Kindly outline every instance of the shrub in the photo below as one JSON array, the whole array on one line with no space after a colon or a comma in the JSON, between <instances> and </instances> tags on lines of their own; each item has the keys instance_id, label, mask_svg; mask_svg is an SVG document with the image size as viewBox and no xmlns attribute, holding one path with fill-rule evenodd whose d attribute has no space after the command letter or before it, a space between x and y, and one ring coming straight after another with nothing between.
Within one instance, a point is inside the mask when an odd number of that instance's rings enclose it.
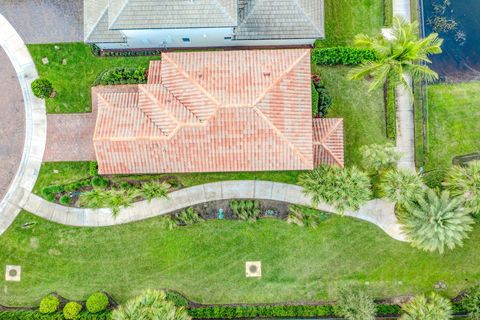
<instances>
[{"instance_id":1,"label":"shrub","mask_svg":"<svg viewBox=\"0 0 480 320\"><path fill-rule=\"evenodd\" d=\"M371 172L376 172L392 168L396 166L400 156L397 152L394 145L390 143L381 145L375 144L367 145L360 147L360 152L362 156L362 167L367 170Z\"/></svg>"},{"instance_id":2,"label":"shrub","mask_svg":"<svg viewBox=\"0 0 480 320\"><path fill-rule=\"evenodd\" d=\"M71 301L73 302L68 302L63 309L63 314L66 320L67 319L77 319L77 318L79 314L82 309L82 305L77 302L75 302Z\"/></svg>"},{"instance_id":3,"label":"shrub","mask_svg":"<svg viewBox=\"0 0 480 320\"><path fill-rule=\"evenodd\" d=\"M90 161L92 162L89 162L89 174L92 176L97 176L98 174L98 163L94 161Z\"/></svg>"},{"instance_id":4,"label":"shrub","mask_svg":"<svg viewBox=\"0 0 480 320\"><path fill-rule=\"evenodd\" d=\"M51 185L53 186L48 186L43 188L41 191L42 196L47 197L45 196L51 195L55 195L59 193L61 193L65 191L65 189L64 187L60 185L59 186Z\"/></svg>"},{"instance_id":5,"label":"shrub","mask_svg":"<svg viewBox=\"0 0 480 320\"><path fill-rule=\"evenodd\" d=\"M453 196L460 196L464 198L466 207L473 215L480 215L480 161L472 161L465 167L457 166L453 166L448 174L444 184Z\"/></svg>"},{"instance_id":6,"label":"shrub","mask_svg":"<svg viewBox=\"0 0 480 320\"><path fill-rule=\"evenodd\" d=\"M316 87L314 83L312 82L311 86L312 88L312 111L313 117L316 117L318 115L319 103L319 94Z\"/></svg>"},{"instance_id":7,"label":"shrub","mask_svg":"<svg viewBox=\"0 0 480 320\"><path fill-rule=\"evenodd\" d=\"M191 225L197 223L204 221L203 220L193 208L190 207L186 209L175 215L175 221L177 225L184 226Z\"/></svg>"},{"instance_id":8,"label":"shrub","mask_svg":"<svg viewBox=\"0 0 480 320\"><path fill-rule=\"evenodd\" d=\"M238 219L248 221L252 221L252 222L257 220L261 212L260 207L260 203L255 200L232 200L230 203L230 207L234 215Z\"/></svg>"},{"instance_id":9,"label":"shrub","mask_svg":"<svg viewBox=\"0 0 480 320\"><path fill-rule=\"evenodd\" d=\"M296 205L291 205L287 208L289 208L289 212L287 218L287 223L297 225L303 227L308 227L315 228L319 222L323 221L329 218L328 214L314 209L302 206Z\"/></svg>"},{"instance_id":10,"label":"shrub","mask_svg":"<svg viewBox=\"0 0 480 320\"><path fill-rule=\"evenodd\" d=\"M328 90L323 86L318 86L317 89L319 95L318 108L318 115L322 117L326 116L328 110L331 105L333 100Z\"/></svg>"},{"instance_id":11,"label":"shrub","mask_svg":"<svg viewBox=\"0 0 480 320\"><path fill-rule=\"evenodd\" d=\"M414 199L418 195L423 194L425 186L422 181L419 175L415 172L407 170L389 170L384 176L381 183L381 189L384 196L390 200L394 202L401 203L405 203Z\"/></svg>"},{"instance_id":12,"label":"shrub","mask_svg":"<svg viewBox=\"0 0 480 320\"><path fill-rule=\"evenodd\" d=\"M152 199L157 198L167 198L168 196L168 192L171 186L168 183L164 182L160 183L151 181L152 182L147 182L141 185L141 192L144 198L150 202Z\"/></svg>"},{"instance_id":13,"label":"shrub","mask_svg":"<svg viewBox=\"0 0 480 320\"><path fill-rule=\"evenodd\" d=\"M70 204L70 196L66 195L63 195L59 200L60 203L64 205L66 205Z\"/></svg>"},{"instance_id":14,"label":"shrub","mask_svg":"<svg viewBox=\"0 0 480 320\"><path fill-rule=\"evenodd\" d=\"M421 295L416 297L402 306L402 309L404 312L400 319L405 320L447 320L452 318L452 309L450 301L448 299L444 298L439 295L432 292L429 296Z\"/></svg>"},{"instance_id":15,"label":"shrub","mask_svg":"<svg viewBox=\"0 0 480 320\"><path fill-rule=\"evenodd\" d=\"M0 311L0 320L65 320L65 319L62 313L46 314L41 314L35 311L27 310L23 310L19 311ZM111 320L111 311L107 311L100 313L96 314L92 314L85 311L80 313L76 319L79 320Z\"/></svg>"},{"instance_id":16,"label":"shrub","mask_svg":"<svg viewBox=\"0 0 480 320\"><path fill-rule=\"evenodd\" d=\"M106 206L106 200L107 196L106 191L99 189L93 189L93 190L81 193L80 198L80 204L87 207L96 209L98 208L102 208Z\"/></svg>"},{"instance_id":17,"label":"shrub","mask_svg":"<svg viewBox=\"0 0 480 320\"><path fill-rule=\"evenodd\" d=\"M463 207L463 199L457 197L452 199L447 191L443 191L440 195L428 188L426 195L417 195L414 201L408 202L404 204L405 212L401 217L402 228L413 246L428 251L436 251L443 253L445 248L452 249L458 246L462 246L463 239L467 237L467 233L472 230L473 219Z\"/></svg>"},{"instance_id":18,"label":"shrub","mask_svg":"<svg viewBox=\"0 0 480 320\"><path fill-rule=\"evenodd\" d=\"M370 49L366 49L346 47L332 47L330 48L316 48L312 50L312 60L314 64L321 65L357 65L367 61L374 61L378 59L374 51Z\"/></svg>"},{"instance_id":19,"label":"shrub","mask_svg":"<svg viewBox=\"0 0 480 320\"><path fill-rule=\"evenodd\" d=\"M305 194L311 196L313 205L317 206L321 201L336 207L341 212L349 209L356 210L364 203L370 199L372 194L370 181L367 175L355 167L349 168L341 168L334 166L323 165L313 170L302 174L300 174L298 182L304 189Z\"/></svg>"},{"instance_id":20,"label":"shrub","mask_svg":"<svg viewBox=\"0 0 480 320\"><path fill-rule=\"evenodd\" d=\"M384 88L385 92L386 114L387 123L386 121L386 129L387 137L393 140L397 139L396 138L396 110L395 89L395 85L393 81L387 81L387 82ZM393 0L385 0L391 2Z\"/></svg>"},{"instance_id":21,"label":"shrub","mask_svg":"<svg viewBox=\"0 0 480 320\"><path fill-rule=\"evenodd\" d=\"M469 318L473 320L479 320L480 318L480 284L476 284L465 291L461 304L462 308L467 312L468 312Z\"/></svg>"},{"instance_id":22,"label":"shrub","mask_svg":"<svg viewBox=\"0 0 480 320\"><path fill-rule=\"evenodd\" d=\"M109 180L104 178L100 176L93 176L91 180L91 185L94 187L100 188L104 188L108 187L109 183Z\"/></svg>"},{"instance_id":23,"label":"shrub","mask_svg":"<svg viewBox=\"0 0 480 320\"><path fill-rule=\"evenodd\" d=\"M184 307L188 306L189 302L188 301L185 297L178 293L173 291L167 291L166 294L166 300L173 302L176 306L183 307Z\"/></svg>"},{"instance_id":24,"label":"shrub","mask_svg":"<svg viewBox=\"0 0 480 320\"><path fill-rule=\"evenodd\" d=\"M35 80L31 83L31 88L35 96L42 99L49 98L51 95L53 91L53 86L51 82L49 80L40 78Z\"/></svg>"},{"instance_id":25,"label":"shrub","mask_svg":"<svg viewBox=\"0 0 480 320\"><path fill-rule=\"evenodd\" d=\"M337 305L335 307L335 312L336 314L349 320L366 320L375 319L376 310L376 306L373 299L358 287L350 286L339 288Z\"/></svg>"},{"instance_id":26,"label":"shrub","mask_svg":"<svg viewBox=\"0 0 480 320\"><path fill-rule=\"evenodd\" d=\"M86 307L89 312L93 313L97 313L106 310L109 305L109 300L105 293L99 292L98 292L89 296L86 302Z\"/></svg>"},{"instance_id":27,"label":"shrub","mask_svg":"<svg viewBox=\"0 0 480 320\"><path fill-rule=\"evenodd\" d=\"M39 308L39 312L43 314L50 314L55 312L58 310L60 303L59 298L53 295L47 295L41 300Z\"/></svg>"},{"instance_id":28,"label":"shrub","mask_svg":"<svg viewBox=\"0 0 480 320\"><path fill-rule=\"evenodd\" d=\"M103 85L126 84L137 84L146 83L147 79L146 68L142 67L133 68L118 67L110 69L104 71L99 75L95 81L95 85Z\"/></svg>"}]
</instances>

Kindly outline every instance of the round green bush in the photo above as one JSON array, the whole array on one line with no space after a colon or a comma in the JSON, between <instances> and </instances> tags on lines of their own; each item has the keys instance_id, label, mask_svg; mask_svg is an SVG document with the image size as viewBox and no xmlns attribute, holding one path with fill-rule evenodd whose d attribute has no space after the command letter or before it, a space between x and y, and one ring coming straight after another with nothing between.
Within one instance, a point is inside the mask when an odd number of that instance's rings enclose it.
<instances>
[{"instance_id":1,"label":"round green bush","mask_svg":"<svg viewBox=\"0 0 480 320\"><path fill-rule=\"evenodd\" d=\"M108 180L100 176L94 176L91 180L91 185L94 187L106 188L108 186L109 182Z\"/></svg>"},{"instance_id":2,"label":"round green bush","mask_svg":"<svg viewBox=\"0 0 480 320\"><path fill-rule=\"evenodd\" d=\"M70 202L70 197L68 195L64 195L59 199L61 200L59 200L61 204L66 205L68 205Z\"/></svg>"},{"instance_id":3,"label":"round green bush","mask_svg":"<svg viewBox=\"0 0 480 320\"><path fill-rule=\"evenodd\" d=\"M88 298L86 302L86 306L87 310L91 313L95 313L103 311L107 308L109 304L109 300L107 296L103 293L99 292L93 294Z\"/></svg>"},{"instance_id":4,"label":"round green bush","mask_svg":"<svg viewBox=\"0 0 480 320\"><path fill-rule=\"evenodd\" d=\"M47 295L41 300L39 308L39 312L43 314L49 314L53 313L57 311L60 304L59 300L56 296L52 295Z\"/></svg>"},{"instance_id":5,"label":"round green bush","mask_svg":"<svg viewBox=\"0 0 480 320\"><path fill-rule=\"evenodd\" d=\"M48 80L39 78L39 79L34 80L31 85L32 90L35 96L39 98L45 99L50 97L53 91L53 87L52 83Z\"/></svg>"},{"instance_id":6,"label":"round green bush","mask_svg":"<svg viewBox=\"0 0 480 320\"><path fill-rule=\"evenodd\" d=\"M76 302L68 302L63 309L63 314L65 319L76 319L82 309L82 305Z\"/></svg>"}]
</instances>

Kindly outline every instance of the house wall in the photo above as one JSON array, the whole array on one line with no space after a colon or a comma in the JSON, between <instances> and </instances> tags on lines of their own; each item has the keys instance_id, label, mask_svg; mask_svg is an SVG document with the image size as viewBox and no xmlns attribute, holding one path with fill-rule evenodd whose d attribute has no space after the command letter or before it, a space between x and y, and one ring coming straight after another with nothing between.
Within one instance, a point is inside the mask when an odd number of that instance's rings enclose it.
<instances>
[{"instance_id":1,"label":"house wall","mask_svg":"<svg viewBox=\"0 0 480 320\"><path fill-rule=\"evenodd\" d=\"M186 29L149 29L127 30L122 31L128 41L125 43L102 43L96 44L103 49L132 49L155 48L184 48L207 47L261 46L308 45L315 43L313 39L268 40L232 40L233 34L233 28L188 28ZM189 41L184 40L189 39Z\"/></svg>"}]
</instances>

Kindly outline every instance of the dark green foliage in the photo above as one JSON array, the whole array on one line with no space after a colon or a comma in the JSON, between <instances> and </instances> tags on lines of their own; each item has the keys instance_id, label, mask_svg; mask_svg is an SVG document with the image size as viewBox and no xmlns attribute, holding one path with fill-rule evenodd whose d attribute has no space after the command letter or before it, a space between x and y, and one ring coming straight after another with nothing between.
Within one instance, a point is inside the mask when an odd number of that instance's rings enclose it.
<instances>
[{"instance_id":1,"label":"dark green foliage","mask_svg":"<svg viewBox=\"0 0 480 320\"><path fill-rule=\"evenodd\" d=\"M63 314L65 319L69 320L73 319L77 319L78 316L83 307L82 306L82 305L77 302L71 301L73 302L68 302L63 309Z\"/></svg>"},{"instance_id":2,"label":"dark green foliage","mask_svg":"<svg viewBox=\"0 0 480 320\"><path fill-rule=\"evenodd\" d=\"M388 138L394 140L396 139L396 110L395 91L395 87L393 83L387 81L384 94L385 94L386 112L386 129ZM393 0L384 0L391 2Z\"/></svg>"},{"instance_id":3,"label":"dark green foliage","mask_svg":"<svg viewBox=\"0 0 480 320\"><path fill-rule=\"evenodd\" d=\"M166 300L173 302L177 307L184 307L188 306L189 302L188 301L185 297L178 293L174 291L167 291L166 294Z\"/></svg>"},{"instance_id":4,"label":"dark green foliage","mask_svg":"<svg viewBox=\"0 0 480 320\"><path fill-rule=\"evenodd\" d=\"M49 314L53 313L57 311L60 304L59 298L53 295L47 295L41 300L39 308L39 312L43 314Z\"/></svg>"},{"instance_id":5,"label":"dark green foliage","mask_svg":"<svg viewBox=\"0 0 480 320\"><path fill-rule=\"evenodd\" d=\"M254 200L232 200L230 203L230 207L235 217L241 220L256 221L259 216L261 212L259 202Z\"/></svg>"},{"instance_id":6,"label":"dark green foliage","mask_svg":"<svg viewBox=\"0 0 480 320\"><path fill-rule=\"evenodd\" d=\"M63 187L65 192L71 192L76 191L83 187L86 187L91 185L91 180L89 179L85 179L83 180L82 180L67 184L60 187Z\"/></svg>"},{"instance_id":7,"label":"dark green foliage","mask_svg":"<svg viewBox=\"0 0 480 320\"><path fill-rule=\"evenodd\" d=\"M393 15L394 17L393 8L393 0L384 0L384 25L387 27L391 27L393 23Z\"/></svg>"},{"instance_id":8,"label":"dark green foliage","mask_svg":"<svg viewBox=\"0 0 480 320\"><path fill-rule=\"evenodd\" d=\"M117 67L103 71L95 81L94 85L105 85L128 84L137 84L146 83L147 79L146 68L142 67L133 68Z\"/></svg>"},{"instance_id":9,"label":"dark green foliage","mask_svg":"<svg viewBox=\"0 0 480 320\"><path fill-rule=\"evenodd\" d=\"M313 117L317 117L318 113L319 103L319 94L314 83L312 81L312 111Z\"/></svg>"},{"instance_id":10,"label":"dark green foliage","mask_svg":"<svg viewBox=\"0 0 480 320\"><path fill-rule=\"evenodd\" d=\"M373 61L377 60L376 55L373 50L369 49L365 49L346 47L333 47L329 48L316 48L312 50L312 63L319 65L357 65L367 61Z\"/></svg>"},{"instance_id":11,"label":"dark green foliage","mask_svg":"<svg viewBox=\"0 0 480 320\"><path fill-rule=\"evenodd\" d=\"M97 313L106 310L109 305L109 300L105 293L99 292L98 292L89 296L89 297L86 302L86 306L87 310L91 313Z\"/></svg>"},{"instance_id":12,"label":"dark green foliage","mask_svg":"<svg viewBox=\"0 0 480 320\"><path fill-rule=\"evenodd\" d=\"M322 85L321 85L317 87L317 91L319 96L318 99L318 114L321 118L322 117L326 116L328 110L331 105L333 100L327 88Z\"/></svg>"},{"instance_id":13,"label":"dark green foliage","mask_svg":"<svg viewBox=\"0 0 480 320\"><path fill-rule=\"evenodd\" d=\"M34 80L31 85L31 90L32 88L33 93L36 97L44 99L50 97L53 91L53 86L51 82L49 80L40 78L35 80Z\"/></svg>"},{"instance_id":14,"label":"dark green foliage","mask_svg":"<svg viewBox=\"0 0 480 320\"><path fill-rule=\"evenodd\" d=\"M95 44L91 44L90 46L92 54L96 56L99 56L101 53L101 49Z\"/></svg>"},{"instance_id":15,"label":"dark green foliage","mask_svg":"<svg viewBox=\"0 0 480 320\"><path fill-rule=\"evenodd\" d=\"M123 56L121 57L138 56L148 56L159 55L163 52L162 51L157 49L151 49L151 50L131 51L102 51L102 55L106 57L116 57Z\"/></svg>"},{"instance_id":16,"label":"dark green foliage","mask_svg":"<svg viewBox=\"0 0 480 320\"><path fill-rule=\"evenodd\" d=\"M62 313L42 314L36 311L27 310L23 311L0 311L0 320L63 320L65 319ZM105 311L101 313L93 314L84 311L77 316L76 320L111 320L111 311Z\"/></svg>"},{"instance_id":17,"label":"dark green foliage","mask_svg":"<svg viewBox=\"0 0 480 320\"><path fill-rule=\"evenodd\" d=\"M314 228L321 222L328 219L330 215L326 213L308 207L296 205L290 205L287 220L288 224L294 224L303 227L310 227Z\"/></svg>"},{"instance_id":18,"label":"dark green foliage","mask_svg":"<svg viewBox=\"0 0 480 320\"><path fill-rule=\"evenodd\" d=\"M399 305L391 304L377 304L376 307L376 314L379 315L397 315L401 313L401 308Z\"/></svg>"},{"instance_id":19,"label":"dark green foliage","mask_svg":"<svg viewBox=\"0 0 480 320\"><path fill-rule=\"evenodd\" d=\"M469 288L465 291L461 304L462 309L468 312L470 319L475 320L479 320L480 318L480 284L476 284L476 285Z\"/></svg>"},{"instance_id":20,"label":"dark green foliage","mask_svg":"<svg viewBox=\"0 0 480 320\"><path fill-rule=\"evenodd\" d=\"M89 174L92 176L97 176L98 174L98 163L94 161L90 161L92 162L89 162Z\"/></svg>"},{"instance_id":21,"label":"dark green foliage","mask_svg":"<svg viewBox=\"0 0 480 320\"><path fill-rule=\"evenodd\" d=\"M50 186L43 188L41 192L42 196L46 197L50 195L53 195L64 192L65 190L64 186L60 186Z\"/></svg>"},{"instance_id":22,"label":"dark green foliage","mask_svg":"<svg viewBox=\"0 0 480 320\"><path fill-rule=\"evenodd\" d=\"M104 178L100 176L93 176L91 180L91 184L93 187L104 188L108 187L109 183L109 180Z\"/></svg>"},{"instance_id":23,"label":"dark green foliage","mask_svg":"<svg viewBox=\"0 0 480 320\"><path fill-rule=\"evenodd\" d=\"M68 205L70 202L70 196L66 195L64 195L60 198L59 202L64 205Z\"/></svg>"},{"instance_id":24,"label":"dark green foliage","mask_svg":"<svg viewBox=\"0 0 480 320\"><path fill-rule=\"evenodd\" d=\"M186 209L175 215L174 220L178 226L184 226L191 225L197 223L204 221L203 220L193 208L190 207Z\"/></svg>"}]
</instances>

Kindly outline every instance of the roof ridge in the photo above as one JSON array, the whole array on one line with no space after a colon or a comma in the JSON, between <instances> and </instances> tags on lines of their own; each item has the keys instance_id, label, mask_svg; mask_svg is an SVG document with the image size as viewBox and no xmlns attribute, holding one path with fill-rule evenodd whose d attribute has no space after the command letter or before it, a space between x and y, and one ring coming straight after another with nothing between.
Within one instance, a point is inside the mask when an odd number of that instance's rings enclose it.
<instances>
[{"instance_id":1,"label":"roof ridge","mask_svg":"<svg viewBox=\"0 0 480 320\"><path fill-rule=\"evenodd\" d=\"M329 119L337 121L332 126L325 136L325 137L326 138L321 141L313 141L313 145L315 145L322 146L330 155L336 162L339 165L343 167L342 160L338 159L334 152L330 149L326 143L327 138L329 138L333 132L337 130L338 127L342 124L343 120L344 119L338 118L325 118ZM317 122L320 122L325 119L317 118L312 121L321 120Z\"/></svg>"},{"instance_id":2,"label":"roof ridge","mask_svg":"<svg viewBox=\"0 0 480 320\"><path fill-rule=\"evenodd\" d=\"M158 99L150 92L146 89L144 85L138 85L139 89L148 99L156 105L160 107L160 105ZM153 120L149 114L142 108L141 108L139 104L139 108L144 115L152 121L152 123L168 136L169 135L157 122ZM169 118L175 123L176 123L176 126L180 125L180 123L176 117L170 113L167 109L162 107L162 111L164 111Z\"/></svg>"},{"instance_id":3,"label":"roof ridge","mask_svg":"<svg viewBox=\"0 0 480 320\"><path fill-rule=\"evenodd\" d=\"M237 20L238 20L238 18L236 19L235 20L227 10L224 5L219 1L221 0L215 0L217 4L221 7L223 12L227 15L230 20L231 20L232 24L237 24L238 26L238 21L234 21ZM237 12L238 14L238 10L237 8Z\"/></svg>"},{"instance_id":4,"label":"roof ridge","mask_svg":"<svg viewBox=\"0 0 480 320\"><path fill-rule=\"evenodd\" d=\"M109 21L110 20L107 20L107 24L109 29L115 30L113 27L125 9L127 5L130 1L131 0L125 0L124 4L122 6L118 12L117 16L113 19L111 25ZM109 0L107 8L107 10L110 6L110 0Z\"/></svg>"},{"instance_id":5,"label":"roof ridge","mask_svg":"<svg viewBox=\"0 0 480 320\"><path fill-rule=\"evenodd\" d=\"M322 29L321 31L316 24L310 16L310 15L306 13L299 0L293 0L297 5L299 9L303 12L304 16L308 19L311 24L318 33L322 33Z\"/></svg>"},{"instance_id":6,"label":"roof ridge","mask_svg":"<svg viewBox=\"0 0 480 320\"><path fill-rule=\"evenodd\" d=\"M234 29L239 28L252 14L255 10L255 9L258 5L258 4L262 2L262 0L248 0L247 5L245 8L249 8L248 9L247 15L242 19L244 20L240 21ZM252 5L251 7L251 3L254 3L253 7Z\"/></svg>"},{"instance_id":7,"label":"roof ridge","mask_svg":"<svg viewBox=\"0 0 480 320\"><path fill-rule=\"evenodd\" d=\"M327 138L333 133L342 122L342 119L340 118L324 118L324 119L320 118L319 120L321 121L325 119L328 119L335 120L336 122L332 126L325 136ZM324 140L316 142L314 141L313 140L313 144L318 145L322 144L322 142ZM317 120L318 118L317 119L313 119L313 121Z\"/></svg>"},{"instance_id":8,"label":"roof ridge","mask_svg":"<svg viewBox=\"0 0 480 320\"><path fill-rule=\"evenodd\" d=\"M88 41L88 39L93 33L96 28L100 22L101 20L107 12L108 10L108 3L107 5L100 15L96 22L93 25L93 26L89 32L84 35L84 41ZM108 20L107 23L108 25Z\"/></svg>"},{"instance_id":9,"label":"roof ridge","mask_svg":"<svg viewBox=\"0 0 480 320\"><path fill-rule=\"evenodd\" d=\"M320 143L322 144L318 144L320 145L326 150L335 161L336 163L342 167L343 167L343 165L341 161L337 158L333 152L325 143Z\"/></svg>"}]
</instances>

